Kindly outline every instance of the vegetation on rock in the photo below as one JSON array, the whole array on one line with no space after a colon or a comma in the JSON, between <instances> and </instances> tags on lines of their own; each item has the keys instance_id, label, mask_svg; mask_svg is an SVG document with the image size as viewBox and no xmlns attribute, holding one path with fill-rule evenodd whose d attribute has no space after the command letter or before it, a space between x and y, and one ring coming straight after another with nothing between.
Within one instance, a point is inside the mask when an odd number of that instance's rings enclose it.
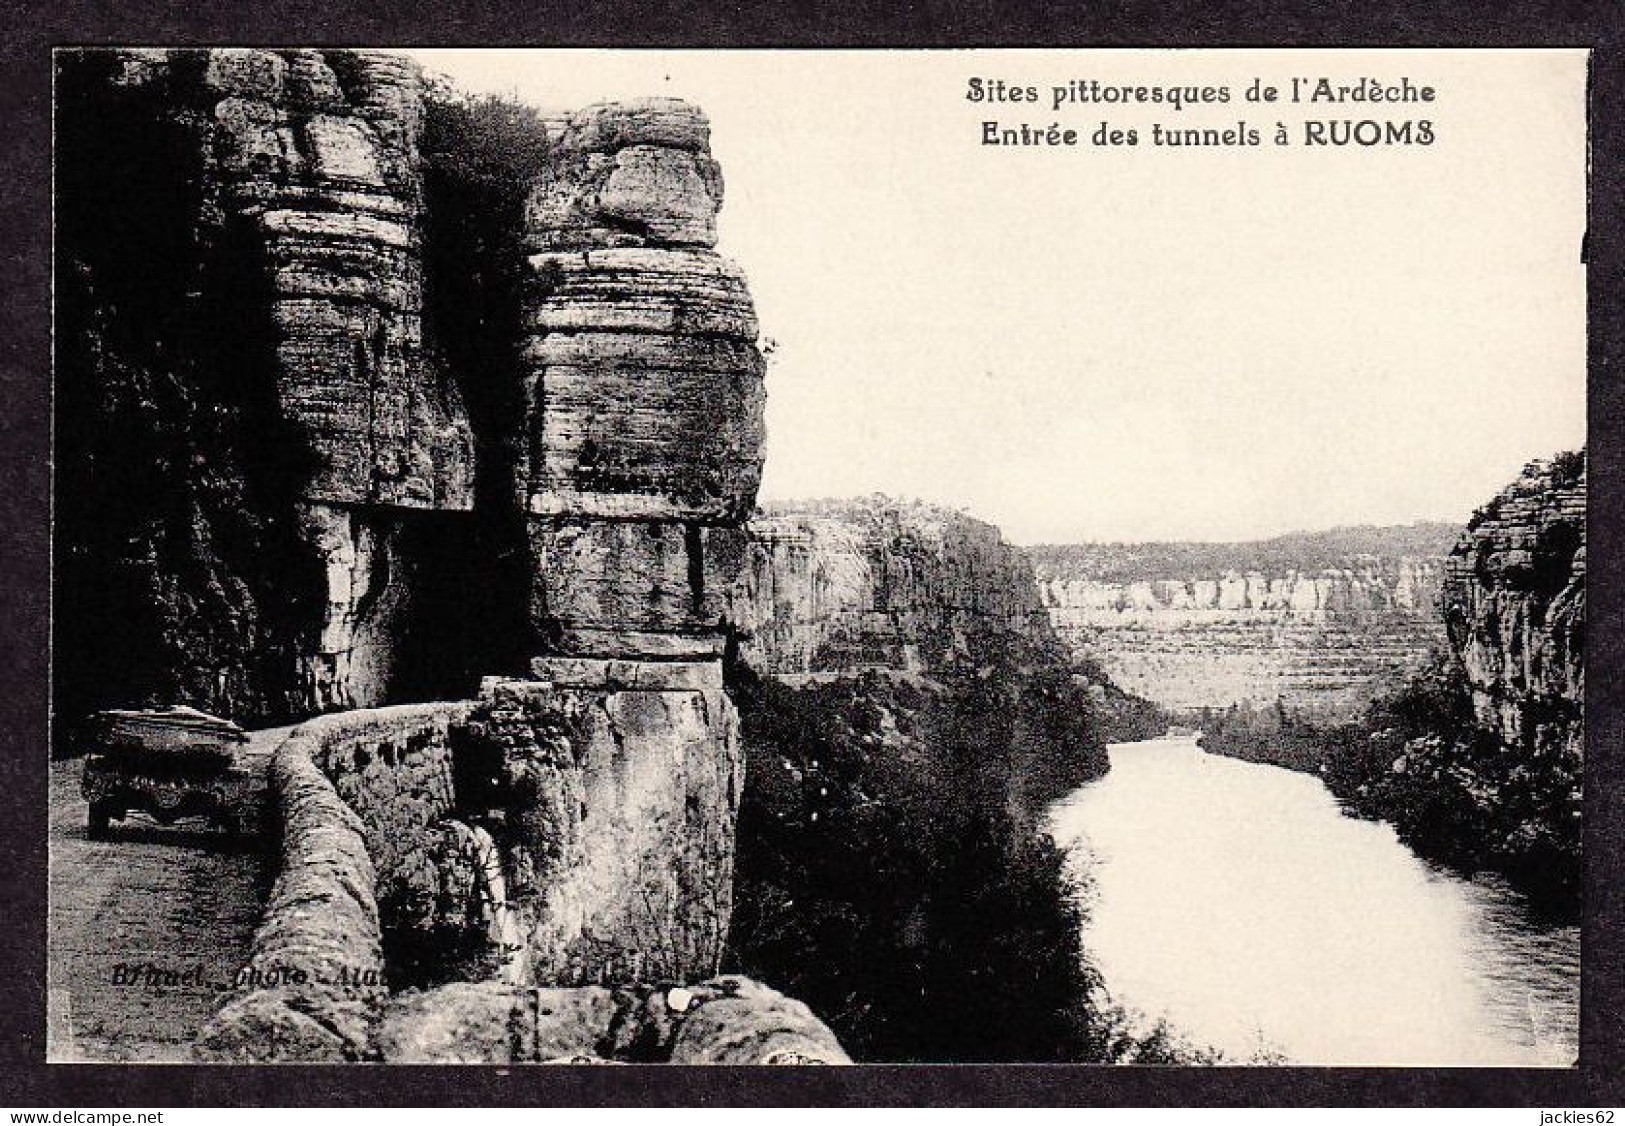
<instances>
[{"instance_id":1,"label":"vegetation on rock","mask_svg":"<svg viewBox=\"0 0 1625 1126\"><path fill-rule=\"evenodd\" d=\"M856 1059L874 1061L1202 1061L1165 1028L1136 1041L1121 1014L1105 1008L1099 980L1080 943L1084 920L1063 854L1042 829L1043 812L1054 799L1106 771L1106 760L1089 695L1063 665L1038 661L1011 644L920 676L880 670L809 677L794 685L733 670L748 758L739 832L731 960L742 972L760 975L813 1005Z\"/></svg>"},{"instance_id":2,"label":"vegetation on rock","mask_svg":"<svg viewBox=\"0 0 1625 1126\"><path fill-rule=\"evenodd\" d=\"M474 544L468 555L479 563L481 578L471 593L473 604L464 620L442 622L443 632L478 629L482 674L519 671L529 653L526 604L530 568L523 515L516 495L515 474L521 438L512 424L525 413L521 352L529 281L525 252L525 204L534 182L546 169L550 142L547 122L536 109L509 97L468 95L441 81L431 81L426 92L421 150L424 164L424 326L434 361L457 374L475 438Z\"/></svg>"},{"instance_id":3,"label":"vegetation on rock","mask_svg":"<svg viewBox=\"0 0 1625 1126\"><path fill-rule=\"evenodd\" d=\"M1562 747L1509 747L1476 721L1462 664L1449 653L1437 653L1427 667L1376 700L1356 723L1322 724L1283 707L1259 710L1243 707L1197 716L1207 751L1318 774L1351 815L1392 823L1402 840L1424 857L1469 873L1486 870L1502 873L1545 908L1563 915L1577 911L1581 881L1582 762Z\"/></svg>"}]
</instances>

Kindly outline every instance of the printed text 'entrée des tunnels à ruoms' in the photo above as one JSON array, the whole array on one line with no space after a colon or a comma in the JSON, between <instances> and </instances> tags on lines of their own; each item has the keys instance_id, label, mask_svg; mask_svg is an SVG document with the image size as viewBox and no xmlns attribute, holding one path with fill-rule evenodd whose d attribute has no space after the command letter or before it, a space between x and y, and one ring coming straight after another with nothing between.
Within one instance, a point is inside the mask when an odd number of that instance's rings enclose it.
<instances>
[{"instance_id":1,"label":"printed text 'entr\u00e9e des tunnels \u00e0 ruoms'","mask_svg":"<svg viewBox=\"0 0 1625 1126\"><path fill-rule=\"evenodd\" d=\"M998 77L971 77L965 82L964 100L995 111L979 122L979 143L989 147L1083 148L1091 147L1234 148L1273 146L1308 148L1354 148L1431 146L1438 136L1429 109L1439 100L1435 86L1409 77L1337 79L1307 75L1270 80L1258 77L1236 84L1155 84L1075 78L1061 83L1035 84ZM1147 110L1167 115L1149 123L1136 119ZM1237 112L1229 119L1214 120L1218 112L1233 105ZM1035 111L1048 119L1028 118Z\"/></svg>"}]
</instances>

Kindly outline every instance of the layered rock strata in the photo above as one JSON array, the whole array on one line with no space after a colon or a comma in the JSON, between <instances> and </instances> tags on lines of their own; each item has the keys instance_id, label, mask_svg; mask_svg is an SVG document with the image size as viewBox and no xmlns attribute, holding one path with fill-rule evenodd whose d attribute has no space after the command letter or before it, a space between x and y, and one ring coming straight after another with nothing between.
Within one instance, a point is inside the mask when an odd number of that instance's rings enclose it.
<instances>
[{"instance_id":1,"label":"layered rock strata","mask_svg":"<svg viewBox=\"0 0 1625 1126\"><path fill-rule=\"evenodd\" d=\"M505 851L509 893L525 934L512 976L521 981L568 986L692 980L717 973L731 915L734 830L743 779L737 712L721 688L631 688L499 680L488 683L472 734L476 759L466 772L482 784L465 791L465 801L503 811L495 835Z\"/></svg>"},{"instance_id":2,"label":"layered rock strata","mask_svg":"<svg viewBox=\"0 0 1625 1126\"><path fill-rule=\"evenodd\" d=\"M464 513L472 506L472 438L456 383L430 361L423 342L421 80L415 65L394 56L347 50L214 49L83 53L64 62L64 86L80 93L60 122L67 194L98 199L93 207L65 207L59 225L64 291L68 335L91 334L87 352L65 349L58 365L71 444L85 441L108 467L145 455L152 461L123 472L152 478L111 523L129 530L93 581L112 593L139 586L101 625L68 623L68 646L122 645L116 629L134 619L148 632L125 658L145 670L112 705L183 699L211 711L261 723L384 701L391 696L415 561L403 555L402 512ZM70 548L98 537L69 505L61 534ZM134 439L123 432L132 405L157 421ZM121 240L133 235L144 257L119 256ZM96 131L104 110L128 136ZM151 146L152 154L123 154L121 147Z\"/></svg>"},{"instance_id":3,"label":"layered rock strata","mask_svg":"<svg viewBox=\"0 0 1625 1126\"><path fill-rule=\"evenodd\" d=\"M759 673L782 675L886 669L922 672L955 657L976 653L980 639L996 634L1042 650L1054 649L1055 638L1035 584L1032 566L1020 551L1003 542L998 528L952 511L923 504L876 499L778 506L751 522L748 560L731 595L731 614L741 631L740 656Z\"/></svg>"},{"instance_id":4,"label":"layered rock strata","mask_svg":"<svg viewBox=\"0 0 1625 1126\"><path fill-rule=\"evenodd\" d=\"M445 372L425 338L423 84L410 62L344 49L214 49L100 54L70 76L71 125L68 238L66 329L89 328L66 381L105 432L86 443L90 478L109 452L137 467L150 444L161 490L128 489L131 528L112 567L137 574L125 610L159 609L151 651L107 662L154 672L140 694L187 701L252 724L338 711L295 728L278 751L271 779L284 827L279 877L241 982L200 1042L205 1059L388 1059L377 1022L390 995L462 977L507 990L520 1007L552 990L592 988L645 998L682 981L695 1008L637 1035L639 1058L749 1062L782 1057L843 1058L829 1033L801 1008L748 981L715 979L730 921L734 837L742 770L738 716L722 685L730 593L746 558L746 530L761 470L763 360L743 274L714 250L722 186L703 113L665 99L592 107L560 120L551 143L538 145L525 226L529 245L520 409L484 385L492 370ZM531 680L489 678L478 701L369 709L368 705L470 691L430 676L465 626L456 621L480 548L529 556L529 597L494 609L530 624ZM182 161L171 192L163 158L142 166L138 206L92 185L126 170L89 118L110 99ZM456 517L474 508L474 442L455 376L481 388L482 525ZM114 245L129 230L164 250L162 284L147 288ZM66 590L84 593L111 552L89 542ZM456 299L437 289L436 317L454 321ZM528 528L508 542L506 518L518 511ZM90 505L69 515L94 539ZM103 629L86 614L75 645ZM518 674L520 660L479 670ZM142 407L132 424L119 395Z\"/></svg>"},{"instance_id":5,"label":"layered rock strata","mask_svg":"<svg viewBox=\"0 0 1625 1126\"><path fill-rule=\"evenodd\" d=\"M432 371L423 348L422 179L418 149L422 112L421 76L415 66L396 56L350 51L218 49L209 52L202 83L215 102L206 142L214 158L225 219L248 224L270 281L277 396L283 412L316 453L300 517L324 565L328 594L316 651L303 661L312 711L384 703L403 583L388 584L396 527L386 507L465 510L473 506L472 438L456 384Z\"/></svg>"},{"instance_id":6,"label":"layered rock strata","mask_svg":"<svg viewBox=\"0 0 1625 1126\"><path fill-rule=\"evenodd\" d=\"M1447 538L1429 533L1439 543L1437 555L1386 552L1379 543L1350 545L1331 559L1315 544L1160 545L1032 549L1044 604L1060 636L1079 654L1097 660L1121 687L1172 709L1224 708L1241 703L1264 707L1276 703L1324 717L1352 717L1391 679L1416 668L1443 639L1436 608ZM1244 552L1253 546L1263 564L1217 559ZM1301 566L1277 557L1294 550L1306 560ZM1208 546L1216 564L1191 559Z\"/></svg>"},{"instance_id":7,"label":"layered rock strata","mask_svg":"<svg viewBox=\"0 0 1625 1126\"><path fill-rule=\"evenodd\" d=\"M1509 748L1538 753L1563 753L1578 761L1583 757L1584 660L1586 567L1586 466L1583 452L1533 464L1476 515L1446 562L1442 604L1445 626L1466 675L1477 720Z\"/></svg>"},{"instance_id":8,"label":"layered rock strata","mask_svg":"<svg viewBox=\"0 0 1625 1126\"><path fill-rule=\"evenodd\" d=\"M525 980L555 985L610 984L659 978L687 980L716 972L730 917L733 839L742 764L736 711L721 687L728 592L744 559L745 530L761 472L763 370L754 312L740 271L714 251L722 185L703 113L679 101L652 100L590 107L566 118L526 210L534 298L527 312L525 431L516 479L532 553L530 612L537 648L531 683L494 683L486 738L503 750L494 770L508 814L516 894L528 915Z\"/></svg>"},{"instance_id":9,"label":"layered rock strata","mask_svg":"<svg viewBox=\"0 0 1625 1126\"><path fill-rule=\"evenodd\" d=\"M421 77L416 66L396 56L358 51L211 49L202 76L204 136L225 225L239 219L252 229L269 278L278 399L319 457L304 495L321 503L468 509L472 502L472 439L454 382L435 376L423 350L421 241L422 179L418 150L422 111Z\"/></svg>"},{"instance_id":10,"label":"layered rock strata","mask_svg":"<svg viewBox=\"0 0 1625 1126\"><path fill-rule=\"evenodd\" d=\"M753 505L762 463L763 370L754 312L739 269L714 251L723 180L709 152L709 125L701 112L679 101L655 100L589 107L564 122L549 169L532 194L527 216L538 297L528 316L528 421L519 477L536 565L531 614L545 652L590 657L714 660L720 655L726 594L743 559L743 524Z\"/></svg>"}]
</instances>

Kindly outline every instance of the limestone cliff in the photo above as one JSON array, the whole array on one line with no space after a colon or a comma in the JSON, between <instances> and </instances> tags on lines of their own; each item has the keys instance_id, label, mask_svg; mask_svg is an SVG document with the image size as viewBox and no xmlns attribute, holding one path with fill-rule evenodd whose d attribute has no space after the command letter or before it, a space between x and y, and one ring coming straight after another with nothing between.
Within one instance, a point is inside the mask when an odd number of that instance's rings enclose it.
<instances>
[{"instance_id":1,"label":"limestone cliff","mask_svg":"<svg viewBox=\"0 0 1625 1126\"><path fill-rule=\"evenodd\" d=\"M1470 870L1486 868L1501 872L1554 911L1570 915L1579 911L1583 809L1586 459L1582 451L1527 465L1520 477L1476 512L1446 561L1440 608L1449 639L1448 651L1397 691L1376 700L1359 722L1340 732L1299 731L1299 738L1319 741L1317 771L1353 812L1389 821L1420 854Z\"/></svg>"},{"instance_id":2,"label":"limestone cliff","mask_svg":"<svg viewBox=\"0 0 1625 1126\"><path fill-rule=\"evenodd\" d=\"M1476 513L1446 562L1441 608L1450 642L1464 670L1477 720L1507 746L1529 754L1583 756L1584 660L1586 564L1586 460L1583 451L1528 465L1520 477Z\"/></svg>"},{"instance_id":3,"label":"limestone cliff","mask_svg":"<svg viewBox=\"0 0 1625 1126\"><path fill-rule=\"evenodd\" d=\"M722 667L762 461L763 358L743 273L714 250L723 185L700 109L671 99L597 105L555 119L436 93L426 148L424 85L415 65L389 54L335 49L199 49L68 53L61 64L59 452L58 713L65 723L105 706L186 702L255 726L332 711L287 733L268 780L283 827L279 877L242 983L201 1044L216 1059L542 1059L528 1046L457 1043L489 1002L551 1044L539 998L578 1002L602 1018L575 1049L641 1061L840 1062L845 1054L806 1008L748 980L716 977L731 916L735 830L744 754ZM433 990L397 1007L400 992L450 979L492 988ZM377 1035L391 1005L394 1034Z\"/></svg>"},{"instance_id":4,"label":"limestone cliff","mask_svg":"<svg viewBox=\"0 0 1625 1126\"><path fill-rule=\"evenodd\" d=\"M472 440L458 385L428 360L422 335L420 80L415 67L393 56L338 50L201 49L70 53L61 56L58 107L58 500L59 710L70 716L100 705L182 700L253 723L382 701L404 676L415 593L433 584L438 555L408 513L458 513L471 507Z\"/></svg>"},{"instance_id":5,"label":"limestone cliff","mask_svg":"<svg viewBox=\"0 0 1625 1126\"><path fill-rule=\"evenodd\" d=\"M1443 639L1435 607L1451 530L1440 524L1401 529L1354 529L1247 544L1087 545L1031 548L1045 605L1060 635L1079 653L1094 657L1123 688L1174 709L1223 708L1240 702L1266 706L1279 699L1292 708L1324 716L1354 715L1389 678L1414 667Z\"/></svg>"},{"instance_id":6,"label":"limestone cliff","mask_svg":"<svg viewBox=\"0 0 1625 1126\"><path fill-rule=\"evenodd\" d=\"M878 498L776 505L751 523L747 562L731 599L731 617L741 631L741 657L757 671L772 675L887 669L921 672L957 657L974 656L989 638L1014 639L1039 651L1058 652L1027 557L1004 541L994 526L945 508Z\"/></svg>"},{"instance_id":7,"label":"limestone cliff","mask_svg":"<svg viewBox=\"0 0 1625 1126\"><path fill-rule=\"evenodd\" d=\"M737 968L783 985L812 1003L856 1058L875 1061L1071 1060L1104 1058L1100 1028L1087 1000L1091 971L1079 958L1081 938L1060 855L1043 829L1049 804L1107 769L1100 724L1103 687L1077 675L1040 604L1030 563L989 524L934 506L873 497L774 507L751 523L747 558L728 605L739 638L731 671L748 759L739 825L731 951Z\"/></svg>"}]
</instances>

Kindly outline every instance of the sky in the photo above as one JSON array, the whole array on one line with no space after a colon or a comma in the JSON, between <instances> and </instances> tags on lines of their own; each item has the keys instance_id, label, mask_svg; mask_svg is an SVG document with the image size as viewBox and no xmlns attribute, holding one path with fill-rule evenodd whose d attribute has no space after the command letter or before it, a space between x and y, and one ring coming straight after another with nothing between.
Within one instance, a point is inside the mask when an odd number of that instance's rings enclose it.
<instances>
[{"instance_id":1,"label":"sky","mask_svg":"<svg viewBox=\"0 0 1625 1126\"><path fill-rule=\"evenodd\" d=\"M1583 51L657 51L432 49L412 53L468 91L510 94L548 110L648 95L685 97L706 109L727 186L718 249L744 266L770 350L764 500L885 493L943 503L999 524L1012 542L1250 538L1351 524L1462 521L1533 459L1583 445L1585 432L1585 164ZM1113 86L1228 86L1230 102L1186 107L1051 103L1051 88L1077 79ZM1362 77L1434 87L1432 103L1286 104L1292 76L1350 86ZM1431 145L1307 146L1305 120L1431 122ZM1035 147L982 144L985 121L1077 129L1079 145ZM1259 146L1153 146L1150 126L1221 129L1259 128ZM1036 88L1038 104L968 100L971 78ZM1138 134L1136 146L1090 144L1100 123ZM1283 91L1273 105L1244 99L1254 77ZM1291 144L1272 144L1277 120Z\"/></svg>"}]
</instances>

